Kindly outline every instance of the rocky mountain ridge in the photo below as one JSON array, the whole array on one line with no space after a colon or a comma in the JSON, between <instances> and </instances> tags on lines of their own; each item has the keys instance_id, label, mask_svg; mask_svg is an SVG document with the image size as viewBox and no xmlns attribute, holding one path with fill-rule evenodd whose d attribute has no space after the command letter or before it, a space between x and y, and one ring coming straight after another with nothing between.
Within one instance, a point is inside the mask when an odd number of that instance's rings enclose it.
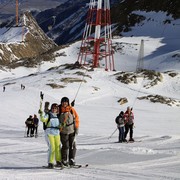
<instances>
[{"instance_id":1,"label":"rocky mountain ridge","mask_svg":"<svg viewBox=\"0 0 180 180\"><path fill-rule=\"evenodd\" d=\"M15 44L14 43L0 42L0 64L3 68L3 66L9 66L9 68L14 68L20 66L31 67L40 63L42 59L48 61L53 60L54 56L52 52L60 48L55 44L57 43L58 45L70 43L81 39L84 26L86 18L88 8L87 4L90 0L80 0L72 1L68 0L55 8L51 8L44 11L38 12L33 11L34 19L30 14L33 23L32 24L30 19L28 25L34 25L28 31L28 26L26 28L26 36L24 42L20 41ZM123 1L113 0L109 2L111 2L111 18L115 28L113 28L113 35L119 36L122 32L126 32L131 30L134 25L143 21L145 17L142 15L138 15L132 12L139 10L146 11L157 11L155 12L163 11L167 12L167 17L170 13L175 18L180 18L180 13L178 7L180 1L166 0L162 2L157 2L153 0L151 2L142 0L131 1L127 0ZM1 23L1 29L5 28L9 29L14 26L13 24L14 20L4 24L4 27ZM168 17L164 23L171 23ZM35 18L38 22L38 25L35 21ZM148 21L154 21L152 18ZM56 42L54 44L53 40ZM147 36L150 34L146 34ZM41 27L43 30L42 32ZM45 36L44 31L46 34ZM51 39L47 38L50 37Z\"/></svg>"},{"instance_id":2,"label":"rocky mountain ridge","mask_svg":"<svg viewBox=\"0 0 180 180\"><path fill-rule=\"evenodd\" d=\"M28 12L27 11L24 15L25 24L24 29L24 39L21 40L23 41L17 42L10 42L0 43L0 63L2 67L7 66L10 68L14 68L22 65L26 67L32 67L33 65L39 63L37 62L33 63L33 59L37 57L39 57L43 54L57 47L56 43L47 36L38 25L33 16ZM22 28L24 28L20 26L18 27L12 27L18 29L20 34L22 33ZM8 30L3 34L8 34Z\"/></svg>"}]
</instances>

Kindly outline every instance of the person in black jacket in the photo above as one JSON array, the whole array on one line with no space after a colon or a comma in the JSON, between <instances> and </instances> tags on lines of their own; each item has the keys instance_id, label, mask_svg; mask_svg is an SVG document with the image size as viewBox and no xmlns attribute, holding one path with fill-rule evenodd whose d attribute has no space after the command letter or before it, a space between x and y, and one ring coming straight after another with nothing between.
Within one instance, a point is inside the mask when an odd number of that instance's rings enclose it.
<instances>
[{"instance_id":1,"label":"person in black jacket","mask_svg":"<svg viewBox=\"0 0 180 180\"><path fill-rule=\"evenodd\" d=\"M27 129L28 127L27 133L27 137L29 137L29 133L30 133L30 137L33 137L34 135L34 129L33 118L31 114L29 117L25 122Z\"/></svg>"},{"instance_id":2,"label":"person in black jacket","mask_svg":"<svg viewBox=\"0 0 180 180\"><path fill-rule=\"evenodd\" d=\"M118 139L120 143L125 142L125 133L124 128L125 124L124 113L122 110L119 115L116 117L116 121L117 127L119 131L119 138Z\"/></svg>"}]
</instances>

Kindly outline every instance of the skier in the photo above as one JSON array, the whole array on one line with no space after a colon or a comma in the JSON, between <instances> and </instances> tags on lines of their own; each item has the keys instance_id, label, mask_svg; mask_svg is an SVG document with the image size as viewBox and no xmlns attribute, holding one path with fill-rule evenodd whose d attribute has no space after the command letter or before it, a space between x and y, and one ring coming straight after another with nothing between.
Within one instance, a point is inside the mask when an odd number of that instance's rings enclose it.
<instances>
[{"instance_id":1,"label":"skier","mask_svg":"<svg viewBox=\"0 0 180 180\"><path fill-rule=\"evenodd\" d=\"M30 137L33 137L34 135L34 129L33 118L31 114L28 119L27 117L27 120L25 122L27 129L28 127L27 133L27 137L29 137L29 133L30 133Z\"/></svg>"},{"instance_id":2,"label":"skier","mask_svg":"<svg viewBox=\"0 0 180 180\"><path fill-rule=\"evenodd\" d=\"M6 87L4 85L3 88L3 92L5 92Z\"/></svg>"},{"instance_id":3,"label":"skier","mask_svg":"<svg viewBox=\"0 0 180 180\"><path fill-rule=\"evenodd\" d=\"M130 137L129 141L132 142L134 142L133 136L133 132L134 120L134 115L132 111L132 107L131 109L128 105L127 110L124 115L125 121L125 139L127 142L126 137L130 129Z\"/></svg>"},{"instance_id":4,"label":"skier","mask_svg":"<svg viewBox=\"0 0 180 180\"><path fill-rule=\"evenodd\" d=\"M62 127L60 130L60 134L62 146L61 152L62 154L62 162L64 166L69 166L67 165L74 166L75 166L75 162L76 148L75 136L78 135L79 123L79 117L75 109L69 104L69 100L67 97L63 97L61 100L61 104L59 106L59 118L62 125Z\"/></svg>"},{"instance_id":5,"label":"skier","mask_svg":"<svg viewBox=\"0 0 180 180\"><path fill-rule=\"evenodd\" d=\"M58 105L55 103L53 103L49 112L47 113L42 113L42 111L38 111L40 112L40 119L41 121L46 123L47 125L46 132L48 136L49 141L50 145L49 143L48 161L48 165L47 168L54 168L54 158L56 161L56 165L57 167L61 167L62 165L61 160L60 143L60 125L61 125L57 116L58 112Z\"/></svg>"},{"instance_id":6,"label":"skier","mask_svg":"<svg viewBox=\"0 0 180 180\"><path fill-rule=\"evenodd\" d=\"M38 135L38 129L39 119L38 119L36 114L34 114L33 123L34 125L35 137L39 136Z\"/></svg>"},{"instance_id":7,"label":"skier","mask_svg":"<svg viewBox=\"0 0 180 180\"><path fill-rule=\"evenodd\" d=\"M22 83L21 85L21 89L24 90L25 88L25 87Z\"/></svg>"},{"instance_id":8,"label":"skier","mask_svg":"<svg viewBox=\"0 0 180 180\"><path fill-rule=\"evenodd\" d=\"M117 125L117 127L119 131L119 138L118 139L120 143L125 142L126 141L124 137L125 133L124 132L125 119L124 118L124 113L122 110L118 116L117 116L115 120Z\"/></svg>"},{"instance_id":9,"label":"skier","mask_svg":"<svg viewBox=\"0 0 180 180\"><path fill-rule=\"evenodd\" d=\"M44 95L41 90L40 95L40 97L43 101Z\"/></svg>"}]
</instances>

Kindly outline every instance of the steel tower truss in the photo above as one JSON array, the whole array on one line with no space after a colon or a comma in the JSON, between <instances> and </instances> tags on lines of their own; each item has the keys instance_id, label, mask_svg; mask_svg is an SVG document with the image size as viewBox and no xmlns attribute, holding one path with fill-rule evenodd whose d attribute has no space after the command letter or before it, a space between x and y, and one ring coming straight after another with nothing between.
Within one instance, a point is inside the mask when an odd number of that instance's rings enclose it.
<instances>
[{"instance_id":1,"label":"steel tower truss","mask_svg":"<svg viewBox=\"0 0 180 180\"><path fill-rule=\"evenodd\" d=\"M105 59L105 70L115 70L114 64L114 60L112 46L112 33L111 28L110 9L110 5L109 0L100 0L96 1L94 0L90 0L88 13L83 35L81 43L81 45L78 57L78 61L81 65L82 64L92 63L92 66L96 68L100 66L100 61L104 59Z\"/></svg>"}]
</instances>

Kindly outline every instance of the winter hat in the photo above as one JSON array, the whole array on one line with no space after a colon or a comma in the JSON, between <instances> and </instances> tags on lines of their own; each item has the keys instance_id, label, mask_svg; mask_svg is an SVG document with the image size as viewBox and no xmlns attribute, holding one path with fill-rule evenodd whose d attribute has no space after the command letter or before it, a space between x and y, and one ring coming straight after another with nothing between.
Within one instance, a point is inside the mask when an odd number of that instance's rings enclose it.
<instances>
[{"instance_id":1,"label":"winter hat","mask_svg":"<svg viewBox=\"0 0 180 180\"><path fill-rule=\"evenodd\" d=\"M64 102L68 102L68 106L69 104L69 99L67 97L63 97L61 100L61 104Z\"/></svg>"},{"instance_id":2,"label":"winter hat","mask_svg":"<svg viewBox=\"0 0 180 180\"><path fill-rule=\"evenodd\" d=\"M124 115L124 112L122 110L119 115Z\"/></svg>"},{"instance_id":3,"label":"winter hat","mask_svg":"<svg viewBox=\"0 0 180 180\"><path fill-rule=\"evenodd\" d=\"M51 111L54 107L58 108L58 104L54 103L51 105Z\"/></svg>"}]
</instances>

